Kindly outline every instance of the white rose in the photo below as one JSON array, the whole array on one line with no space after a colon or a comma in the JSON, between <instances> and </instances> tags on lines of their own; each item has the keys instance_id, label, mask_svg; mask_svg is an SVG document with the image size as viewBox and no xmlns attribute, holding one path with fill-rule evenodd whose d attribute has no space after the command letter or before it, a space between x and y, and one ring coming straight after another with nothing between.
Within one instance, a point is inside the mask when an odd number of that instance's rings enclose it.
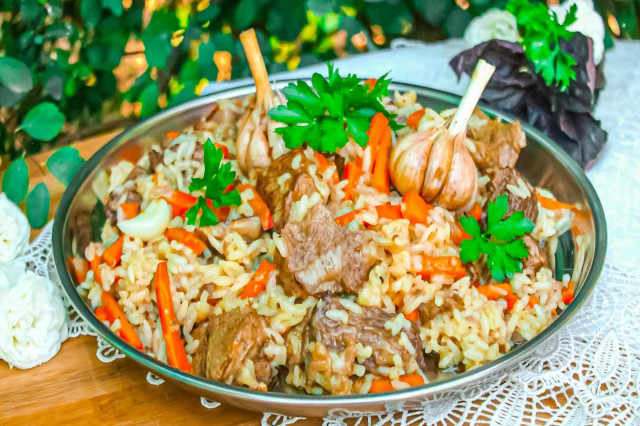
<instances>
[{"instance_id":1,"label":"white rose","mask_svg":"<svg viewBox=\"0 0 640 426\"><path fill-rule=\"evenodd\" d=\"M29 246L30 228L27 219L18 206L8 199L3 192L0 196L0 264L6 264L18 257L24 255L27 251Z\"/></svg>"},{"instance_id":2,"label":"white rose","mask_svg":"<svg viewBox=\"0 0 640 426\"><path fill-rule=\"evenodd\" d=\"M519 40L519 35L517 27L517 22L514 16L507 11L494 9L490 10L479 16L473 19L465 31L464 38L467 45L471 47L493 39L506 40L506 41L515 42Z\"/></svg>"},{"instance_id":3,"label":"white rose","mask_svg":"<svg viewBox=\"0 0 640 426\"><path fill-rule=\"evenodd\" d=\"M556 13L560 22L563 22L570 8L573 4L577 5L576 21L567 28L573 32L579 32L586 36L591 38L593 42L593 54L595 64L599 64L602 60L604 52L604 47L605 27L601 16L594 8L592 0L570 0L560 5L554 5L550 7L550 10Z\"/></svg>"},{"instance_id":4,"label":"white rose","mask_svg":"<svg viewBox=\"0 0 640 426\"><path fill-rule=\"evenodd\" d=\"M66 313L61 297L57 289L49 279L38 276L31 271L26 271L24 262L14 262L10 265L0 268L0 358L5 360L9 365L24 369L35 367L49 360L59 351L61 343L67 338Z\"/></svg>"}]
</instances>

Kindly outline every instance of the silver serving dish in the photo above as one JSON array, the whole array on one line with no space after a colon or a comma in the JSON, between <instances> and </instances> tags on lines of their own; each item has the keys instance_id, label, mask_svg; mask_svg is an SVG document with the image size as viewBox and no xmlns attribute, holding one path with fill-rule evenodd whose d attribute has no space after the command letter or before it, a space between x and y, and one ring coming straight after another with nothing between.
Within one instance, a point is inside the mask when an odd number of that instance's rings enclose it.
<instances>
[{"instance_id":1,"label":"silver serving dish","mask_svg":"<svg viewBox=\"0 0 640 426\"><path fill-rule=\"evenodd\" d=\"M561 148L530 126L522 124L528 139L528 145L521 153L517 168L533 185L547 187L561 200L585 207L581 218L582 250L577 250L576 240L570 229L560 238L555 258L556 277L568 273L577 275L575 299L548 328L536 337L497 360L466 372L421 386L387 393L343 396L321 396L293 395L271 392L260 392L215 382L182 372L135 349L117 336L94 316L91 310L76 292L75 278L68 267L67 260L73 253L73 225L75 216L80 212L92 209L98 200L91 189L93 181L100 172L124 158L137 159L153 144L162 139L166 131L182 129L193 124L208 114L213 103L221 99L238 97L253 93L254 85L248 85L201 97L160 113L123 132L98 151L79 171L64 193L55 217L53 232L53 246L56 269L68 298L79 315L102 337L121 352L136 361L145 369L205 398L249 410L303 417L320 417L343 414L389 412L418 407L447 395L478 390L496 378L506 368L522 361L540 345L556 333L582 306L595 286L602 268L606 250L607 234L604 214L597 194L582 170ZM393 83L389 89L403 91L415 90L420 104L439 110L457 106L461 97L439 91L407 84ZM512 117L499 111L480 106L488 115L499 117L506 121L513 121Z\"/></svg>"}]
</instances>

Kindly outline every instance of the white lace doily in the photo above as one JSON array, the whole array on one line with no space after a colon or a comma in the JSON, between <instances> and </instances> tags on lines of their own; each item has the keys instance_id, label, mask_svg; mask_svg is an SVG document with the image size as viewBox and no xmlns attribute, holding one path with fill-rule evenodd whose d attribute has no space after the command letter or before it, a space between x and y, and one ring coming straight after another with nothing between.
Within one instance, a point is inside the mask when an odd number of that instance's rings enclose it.
<instances>
[{"instance_id":1,"label":"white lace doily","mask_svg":"<svg viewBox=\"0 0 640 426\"><path fill-rule=\"evenodd\" d=\"M636 164L640 156L640 71L637 61L640 56L640 42L619 41L615 48L607 52L606 67L607 86L601 95L596 114L609 134L609 143L600 159L588 174L600 197L605 211L609 231L608 252L603 273L589 301L559 333L544 344L525 362L471 387L452 392L434 401L411 406L399 405L396 413L381 414L361 413L337 410L324 420L325 426L343 426L346 422L364 425L404 425L457 424L465 421L500 426L540 423L572 425L640 424L640 212L640 168ZM391 50L339 60L340 70L370 75L382 74L392 68L391 75L394 79L460 93L467 82L458 82L447 64L452 57L465 48L461 40L425 45L413 42L396 41ZM29 258L31 268L40 274L49 274L57 282L50 251L50 224L33 243ZM111 362L124 356L98 337L97 357L104 362ZM82 334L95 335L70 308L70 337ZM289 425L300 419L267 413L262 418L262 425ZM324 66L317 66L288 74L293 77L309 75ZM147 380L154 385L163 384L162 379L148 373ZM202 406L215 409L219 403L201 398Z\"/></svg>"}]
</instances>

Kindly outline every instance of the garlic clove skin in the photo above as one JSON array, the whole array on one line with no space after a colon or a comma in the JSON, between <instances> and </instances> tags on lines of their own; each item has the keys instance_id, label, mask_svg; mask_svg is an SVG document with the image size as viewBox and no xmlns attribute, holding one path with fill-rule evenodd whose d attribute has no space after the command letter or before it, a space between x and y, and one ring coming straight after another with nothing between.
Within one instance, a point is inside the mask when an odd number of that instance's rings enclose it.
<instances>
[{"instance_id":1,"label":"garlic clove skin","mask_svg":"<svg viewBox=\"0 0 640 426\"><path fill-rule=\"evenodd\" d=\"M258 167L266 167L271 163L271 159L269 147L269 143L265 135L265 130L263 126L257 126L250 140L247 153L246 166L246 170Z\"/></svg>"},{"instance_id":2,"label":"garlic clove skin","mask_svg":"<svg viewBox=\"0 0 640 426\"><path fill-rule=\"evenodd\" d=\"M419 192L423 183L429 155L432 145L432 139L433 131L429 130L409 134L399 141L392 149L390 163L390 177L393 184L402 195L413 190Z\"/></svg>"},{"instance_id":3,"label":"garlic clove skin","mask_svg":"<svg viewBox=\"0 0 640 426\"><path fill-rule=\"evenodd\" d=\"M444 185L439 195L435 198L434 202L440 206L453 211L461 210L473 203L476 197L478 176L477 169L473 160L465 145L465 133L457 135L453 141L454 149L452 157L450 170Z\"/></svg>"},{"instance_id":4,"label":"garlic clove skin","mask_svg":"<svg viewBox=\"0 0 640 426\"><path fill-rule=\"evenodd\" d=\"M165 201L161 199L149 204L145 211L133 218L128 220L119 222L117 226L124 234L134 238L139 238L143 241L149 241L163 234L167 228L171 219L172 211L171 206Z\"/></svg>"},{"instance_id":5,"label":"garlic clove skin","mask_svg":"<svg viewBox=\"0 0 640 426\"><path fill-rule=\"evenodd\" d=\"M430 202L440 193L447 178L451 166L453 151L453 146L448 129L446 127L438 129L430 153L422 187L420 192L425 201Z\"/></svg>"}]
</instances>

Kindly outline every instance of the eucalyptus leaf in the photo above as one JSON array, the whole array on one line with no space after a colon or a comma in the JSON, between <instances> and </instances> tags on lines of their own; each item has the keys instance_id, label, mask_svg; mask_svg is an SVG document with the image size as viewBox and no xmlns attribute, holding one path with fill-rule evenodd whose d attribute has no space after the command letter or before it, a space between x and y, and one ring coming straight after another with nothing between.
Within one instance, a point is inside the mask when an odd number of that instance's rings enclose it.
<instances>
[{"instance_id":1,"label":"eucalyptus leaf","mask_svg":"<svg viewBox=\"0 0 640 426\"><path fill-rule=\"evenodd\" d=\"M48 141L57 136L64 126L65 119L65 115L59 111L58 107L54 104L49 102L44 102L36 106L29 111L18 129L25 131L28 135L37 140Z\"/></svg>"},{"instance_id":2,"label":"eucalyptus leaf","mask_svg":"<svg viewBox=\"0 0 640 426\"><path fill-rule=\"evenodd\" d=\"M119 17L122 15L123 11L123 4L122 0L102 0L103 7L111 12L114 16Z\"/></svg>"},{"instance_id":3,"label":"eucalyptus leaf","mask_svg":"<svg viewBox=\"0 0 640 426\"><path fill-rule=\"evenodd\" d=\"M19 94L25 93L31 90L33 86L33 81L31 72L27 66L22 62L16 59L5 56L0 58L0 83L13 92Z\"/></svg>"},{"instance_id":4,"label":"eucalyptus leaf","mask_svg":"<svg viewBox=\"0 0 640 426\"><path fill-rule=\"evenodd\" d=\"M55 151L49 158L46 163L48 169L52 174L57 179L64 185L68 185L73 177L84 163L85 159L81 158L77 149L70 146L65 146Z\"/></svg>"},{"instance_id":5,"label":"eucalyptus leaf","mask_svg":"<svg viewBox=\"0 0 640 426\"><path fill-rule=\"evenodd\" d=\"M26 201L26 211L29 222L32 229L41 229L47 222L49 214L50 202L50 192L44 183L38 183L29 194Z\"/></svg>"},{"instance_id":6,"label":"eucalyptus leaf","mask_svg":"<svg viewBox=\"0 0 640 426\"><path fill-rule=\"evenodd\" d=\"M156 81L151 81L142 91L138 100L142 105L140 113L141 117L147 117L158 111L159 107L158 102L158 98L159 94L158 89L158 85Z\"/></svg>"},{"instance_id":7,"label":"eucalyptus leaf","mask_svg":"<svg viewBox=\"0 0 640 426\"><path fill-rule=\"evenodd\" d=\"M16 93L1 85L0 86L0 107L9 107L14 105L21 100L24 94Z\"/></svg>"},{"instance_id":8,"label":"eucalyptus leaf","mask_svg":"<svg viewBox=\"0 0 640 426\"><path fill-rule=\"evenodd\" d=\"M9 166L4 174L2 182L2 190L10 200L17 204L21 202L26 196L28 188L28 169L24 158L20 158L13 161Z\"/></svg>"},{"instance_id":9,"label":"eucalyptus leaf","mask_svg":"<svg viewBox=\"0 0 640 426\"><path fill-rule=\"evenodd\" d=\"M94 28L98 23L102 15L102 4L101 0L81 0L80 9L81 17L83 18L85 26L89 28Z\"/></svg>"},{"instance_id":10,"label":"eucalyptus leaf","mask_svg":"<svg viewBox=\"0 0 640 426\"><path fill-rule=\"evenodd\" d=\"M275 0L270 3L267 19L267 28L268 32L284 41L294 41L307 23L306 8L303 1L295 0Z\"/></svg>"}]
</instances>

